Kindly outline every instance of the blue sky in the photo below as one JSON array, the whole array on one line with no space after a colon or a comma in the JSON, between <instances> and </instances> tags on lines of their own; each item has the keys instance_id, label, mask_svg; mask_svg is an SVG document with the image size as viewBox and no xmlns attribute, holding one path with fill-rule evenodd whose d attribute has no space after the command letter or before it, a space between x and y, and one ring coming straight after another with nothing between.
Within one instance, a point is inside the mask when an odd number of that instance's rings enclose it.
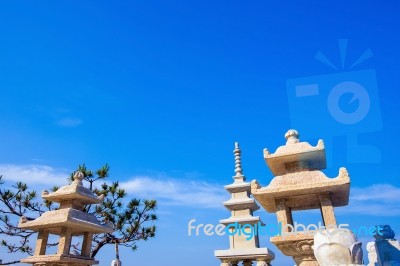
<instances>
[{"instance_id":1,"label":"blue sky","mask_svg":"<svg viewBox=\"0 0 400 266\"><path fill-rule=\"evenodd\" d=\"M259 1L92 1L63 3L48 1L18 3L4 0L0 4L0 148L0 171L10 182L23 179L39 190L49 184L63 184L67 174L83 163L94 170L107 162L112 167L110 180L119 180L133 197L153 197L159 200L158 234L156 238L140 244L137 253L122 249L122 260L126 263L152 265L161 263L168 266L185 265L189 259L192 265L219 265L213 254L213 250L228 248L228 237L187 237L187 222L193 218L202 223L215 223L229 215L220 202L229 198L222 186L232 182L234 141L239 141L242 147L244 172L249 180L256 179L264 186L273 178L263 160L262 151L265 147L272 151L284 143L283 134L294 126L300 131L301 138L315 145L318 137L327 143L328 163L327 176L334 177L342 165L348 168L352 180L350 206L337 209L338 221L358 226L362 225L389 224L400 234L399 182L397 160L400 107L398 103L400 82L398 75L400 68L399 5L395 0L382 4L371 1L349 3L345 1L325 2L314 1L282 4ZM335 119L328 107L328 98L335 85L347 80L361 85L370 97L366 115L355 124L343 124ZM362 100L347 93L337 101L338 109L351 114L363 104ZM293 97L295 85L319 84L320 94L307 98ZM292 261L280 255L266 237L261 243L277 252L276 265L289 265ZM113 249L105 249L98 255L102 265L109 265ZM257 212L265 222L275 222L275 216L262 210ZM319 50L337 69L314 59ZM352 64L369 49L373 55L352 68ZM298 214L299 219L312 222L320 216ZM339 39L349 41L339 49ZM0 248L0 258L10 257Z\"/></svg>"}]
</instances>

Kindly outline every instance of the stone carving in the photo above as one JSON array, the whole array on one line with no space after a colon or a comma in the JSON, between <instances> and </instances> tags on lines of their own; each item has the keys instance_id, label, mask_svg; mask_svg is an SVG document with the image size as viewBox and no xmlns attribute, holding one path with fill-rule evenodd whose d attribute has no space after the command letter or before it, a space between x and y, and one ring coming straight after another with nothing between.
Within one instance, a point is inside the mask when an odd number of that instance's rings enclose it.
<instances>
[{"instance_id":1,"label":"stone carving","mask_svg":"<svg viewBox=\"0 0 400 266\"><path fill-rule=\"evenodd\" d=\"M361 245L363 244L357 241L356 237L349 229L339 228L337 229L331 229L317 232L314 237L314 253L316 258L318 262L321 266L336 265L362 265L362 256L363 254Z\"/></svg>"},{"instance_id":2,"label":"stone carving","mask_svg":"<svg viewBox=\"0 0 400 266\"><path fill-rule=\"evenodd\" d=\"M278 244L277 243L277 247L282 251L282 253L288 256L292 256L293 257L300 254L301 253L303 253L303 255L313 255L314 252L312 248L313 244L313 240L298 240L294 241L285 241L284 243Z\"/></svg>"},{"instance_id":3,"label":"stone carving","mask_svg":"<svg viewBox=\"0 0 400 266\"><path fill-rule=\"evenodd\" d=\"M313 237L308 235L301 234L297 235L292 235L286 238L282 238L278 236L276 237L271 237L271 241L275 244L284 255L293 257L294 260L297 265L310 265L317 266L318 264L315 258L313 248Z\"/></svg>"}]
</instances>

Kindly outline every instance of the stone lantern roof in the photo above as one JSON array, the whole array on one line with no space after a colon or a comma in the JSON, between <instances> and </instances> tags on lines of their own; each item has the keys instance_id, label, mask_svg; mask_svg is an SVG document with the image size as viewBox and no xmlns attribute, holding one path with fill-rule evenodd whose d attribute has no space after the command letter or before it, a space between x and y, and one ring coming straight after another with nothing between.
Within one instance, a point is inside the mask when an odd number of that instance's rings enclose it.
<instances>
[{"instance_id":1,"label":"stone lantern roof","mask_svg":"<svg viewBox=\"0 0 400 266\"><path fill-rule=\"evenodd\" d=\"M82 181L84 177L82 172L77 172L74 176L74 181L69 185L64 186L58 189L57 191L50 193L45 189L42 193L42 198L52 201L60 203L63 201L78 201L83 204L97 204L103 201L104 196L97 197L89 188L84 187Z\"/></svg>"},{"instance_id":2,"label":"stone lantern roof","mask_svg":"<svg viewBox=\"0 0 400 266\"><path fill-rule=\"evenodd\" d=\"M318 142L317 146L313 147L308 142L299 142L299 133L295 130L291 129L284 135L287 141L285 145L279 147L273 155L266 149L264 149L264 158L267 164L274 176L282 175L297 170L321 170L326 168L326 160L324 142L320 139Z\"/></svg>"},{"instance_id":3,"label":"stone lantern roof","mask_svg":"<svg viewBox=\"0 0 400 266\"><path fill-rule=\"evenodd\" d=\"M104 233L113 233L112 225L106 225L97 220L96 217L88 213L82 211L84 206L87 204L97 204L103 201L104 196L100 197L95 196L91 190L83 186L82 182L83 178L83 174L81 172L77 172L74 176L74 181L69 185L59 188L56 192L50 193L46 190L42 192L42 198L60 203L60 209L46 212L36 219L32 221L28 221L25 219L21 219L19 223L19 228L34 230L46 229L51 234L59 234L62 227L70 227L72 230L72 234L80 234L81 232Z\"/></svg>"}]
</instances>

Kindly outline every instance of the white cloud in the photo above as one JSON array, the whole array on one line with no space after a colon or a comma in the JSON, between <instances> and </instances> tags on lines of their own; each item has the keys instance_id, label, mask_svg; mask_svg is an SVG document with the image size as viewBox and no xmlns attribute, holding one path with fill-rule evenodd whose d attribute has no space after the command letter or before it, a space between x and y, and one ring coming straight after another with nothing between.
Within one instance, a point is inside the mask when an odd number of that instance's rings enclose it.
<instances>
[{"instance_id":1,"label":"white cloud","mask_svg":"<svg viewBox=\"0 0 400 266\"><path fill-rule=\"evenodd\" d=\"M335 209L340 213L356 214L370 216L400 216L400 206L399 202L400 196L400 188L389 184L375 184L368 187L362 188L350 188L350 196L349 205L341 208Z\"/></svg>"},{"instance_id":2,"label":"white cloud","mask_svg":"<svg viewBox=\"0 0 400 266\"><path fill-rule=\"evenodd\" d=\"M159 199L160 203L167 205L182 206L197 208L222 208L222 202L229 199L229 195L224 189L222 184L211 183L199 181L193 178L178 179L159 173L155 173L148 175L143 175L135 176L125 181L120 182L121 188L124 188L132 197L149 198ZM375 184L368 187L361 188L357 187L351 187L349 205L347 206L335 209L338 213L345 214L371 216L400 216L400 188L389 184ZM57 169L50 166L37 164L24 165L6 164L0 164L0 175L3 175L3 180L7 182L14 182L21 181L26 183L32 188L40 189L45 188L49 188L55 185L59 186L66 185L69 172L65 169Z\"/></svg>"},{"instance_id":3,"label":"white cloud","mask_svg":"<svg viewBox=\"0 0 400 266\"><path fill-rule=\"evenodd\" d=\"M44 185L48 186L61 185L66 184L67 179L69 175L65 170L61 169L55 169L49 166L43 165L24 165L4 164L0 164L0 175L3 175L3 180L6 181L16 182L20 181L28 184L29 185Z\"/></svg>"},{"instance_id":4,"label":"white cloud","mask_svg":"<svg viewBox=\"0 0 400 266\"><path fill-rule=\"evenodd\" d=\"M219 208L222 206L221 202L226 200L229 198L229 194L224 190L223 185L215 184L210 184L205 182L181 180L163 176L164 177L135 176L129 180L121 183L121 187L134 196L138 196L148 198L154 198L162 200L163 204L183 206L189 206L195 208Z\"/></svg>"},{"instance_id":5,"label":"white cloud","mask_svg":"<svg viewBox=\"0 0 400 266\"><path fill-rule=\"evenodd\" d=\"M366 188L355 188L351 189L352 197L353 200L359 201L376 200L384 202L388 202L397 201L400 199L400 188L394 186L389 184L376 184Z\"/></svg>"},{"instance_id":6,"label":"white cloud","mask_svg":"<svg viewBox=\"0 0 400 266\"><path fill-rule=\"evenodd\" d=\"M124 188L132 197L154 198L167 205L184 206L196 208L221 208L223 201L229 199L229 195L224 189L222 184L209 183L196 180L192 178L181 179L173 178L163 174L156 173L146 176L141 175L132 177L126 181L120 182L121 188ZM351 187L349 205L347 206L335 209L338 213L347 214L353 214L369 216L400 216L400 188L389 184L375 184L368 187L361 188L357 187ZM7 182L14 182L21 181L27 183L32 188L48 188L55 185L60 186L67 184L67 179L69 175L68 171L64 169L58 169L45 165L34 164L28 165L0 164L0 175L3 175L3 180Z\"/></svg>"},{"instance_id":7,"label":"white cloud","mask_svg":"<svg viewBox=\"0 0 400 266\"><path fill-rule=\"evenodd\" d=\"M229 195L224 189L222 184L212 184L205 182L183 179L172 178L163 174L158 173L154 173L148 176L135 176L126 181L120 182L120 187L126 190L131 196L140 198L157 199L161 203L166 205L185 206L196 208L222 208L222 202L229 199ZM3 175L3 180L7 182L14 182L21 181L26 183L33 189L39 190L46 188L50 188L55 185L59 186L66 185L69 174L65 169L56 169L50 166L34 164L30 165L0 164L0 175ZM110 182L116 180L107 180Z\"/></svg>"},{"instance_id":8,"label":"white cloud","mask_svg":"<svg viewBox=\"0 0 400 266\"><path fill-rule=\"evenodd\" d=\"M64 127L75 127L80 125L84 122L80 119L78 118L74 118L68 117L70 118L64 118L57 121L57 125Z\"/></svg>"}]
</instances>

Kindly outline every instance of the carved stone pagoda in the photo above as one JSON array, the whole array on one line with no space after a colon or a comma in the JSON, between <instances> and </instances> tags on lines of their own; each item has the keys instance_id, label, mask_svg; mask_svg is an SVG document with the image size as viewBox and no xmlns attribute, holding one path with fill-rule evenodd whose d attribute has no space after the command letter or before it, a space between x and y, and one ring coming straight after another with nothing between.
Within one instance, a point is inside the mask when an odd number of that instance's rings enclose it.
<instances>
[{"instance_id":1,"label":"carved stone pagoda","mask_svg":"<svg viewBox=\"0 0 400 266\"><path fill-rule=\"evenodd\" d=\"M279 147L273 155L266 148L264 151L264 158L274 177L268 186L262 188L256 180L252 181L251 187L251 191L254 197L268 213L276 213L277 219L281 226L282 230L281 234L270 238L270 241L279 248L282 253L293 258L298 266L318 265L313 249L314 241L313 235L303 232L291 232L291 227L287 225L293 225L292 211L315 209L320 209L324 225L335 226L336 222L334 211L334 207L344 206L348 204L350 180L347 170L344 168L340 168L338 177L334 178L328 178L321 170L326 168L325 150L323 141L319 140L317 146L313 147L308 143L299 141L299 133L295 130L290 130L284 135L287 140L286 145Z\"/></svg>"},{"instance_id":2,"label":"carved stone pagoda","mask_svg":"<svg viewBox=\"0 0 400 266\"><path fill-rule=\"evenodd\" d=\"M96 197L91 190L83 186L82 180L84 176L80 171L74 174L74 181L69 185L61 187L57 191L50 193L46 190L43 191L42 198L55 202L60 204L59 209L46 212L36 219L28 222L25 217L21 217L19 224L19 228L32 230L38 232L38 236L34 255L21 260L21 262L38 266L85 266L99 263L90 256L93 234L104 233L112 233L113 229L111 224L106 225L99 222L94 215L83 212L84 206L88 204L100 204L103 200L104 196ZM56 254L46 254L49 235L59 235L58 248ZM83 240L80 254L70 254L71 242L73 236L83 236Z\"/></svg>"},{"instance_id":3,"label":"carved stone pagoda","mask_svg":"<svg viewBox=\"0 0 400 266\"><path fill-rule=\"evenodd\" d=\"M220 220L220 223L228 227L229 232L230 230L230 248L226 250L216 250L215 255L221 262L221 266L236 266L241 262L246 266L252 265L253 261L257 261L257 266L265 266L269 265L270 261L274 259L274 253L266 248L260 248L258 235L249 236L238 232L239 231L238 227L245 224L248 225L257 226L260 221L259 216L253 216L253 212L259 209L259 208L254 199L250 197L251 184L245 181L245 177L242 173L241 160L241 152L238 143L235 143L234 156L235 154L235 177L233 175L234 183L224 187L231 195L231 199L222 203L226 208L231 211L231 215L228 219ZM244 229L250 232L250 228Z\"/></svg>"}]
</instances>

